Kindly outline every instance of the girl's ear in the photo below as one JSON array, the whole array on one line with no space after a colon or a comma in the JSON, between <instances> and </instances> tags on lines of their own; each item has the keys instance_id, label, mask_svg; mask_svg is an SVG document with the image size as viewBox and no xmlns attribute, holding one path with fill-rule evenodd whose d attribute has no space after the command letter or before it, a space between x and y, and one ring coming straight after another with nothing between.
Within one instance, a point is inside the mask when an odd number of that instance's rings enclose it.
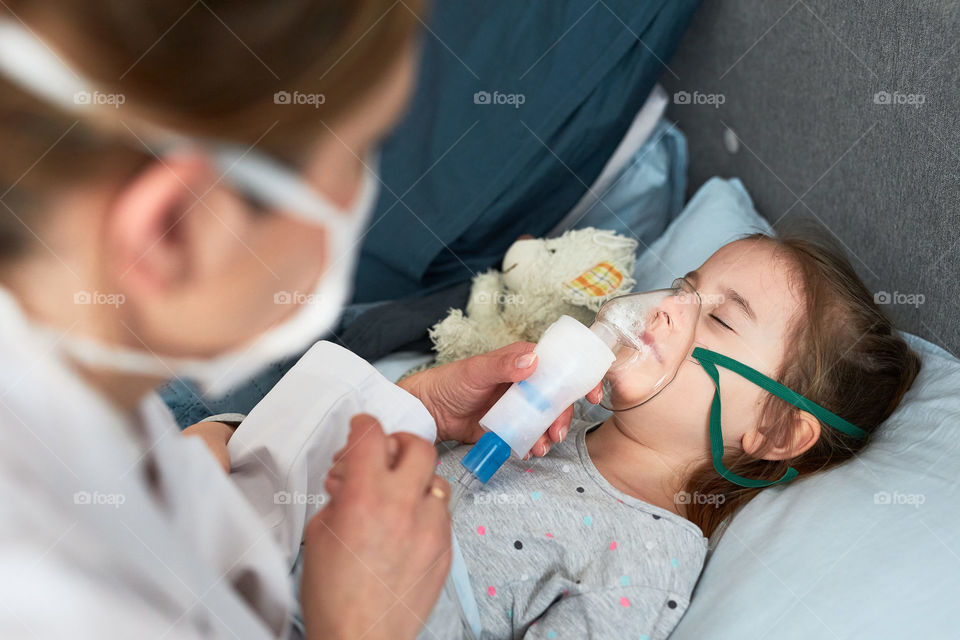
<instances>
[{"instance_id":1,"label":"girl's ear","mask_svg":"<svg viewBox=\"0 0 960 640\"><path fill-rule=\"evenodd\" d=\"M769 445L759 457L765 460L783 460L797 457L811 448L819 440L821 427L820 422L809 412L797 410L795 420L789 441L781 443L769 439L757 429L753 429L744 434L741 442L744 452L751 455L756 455L769 440Z\"/></svg>"}]
</instances>

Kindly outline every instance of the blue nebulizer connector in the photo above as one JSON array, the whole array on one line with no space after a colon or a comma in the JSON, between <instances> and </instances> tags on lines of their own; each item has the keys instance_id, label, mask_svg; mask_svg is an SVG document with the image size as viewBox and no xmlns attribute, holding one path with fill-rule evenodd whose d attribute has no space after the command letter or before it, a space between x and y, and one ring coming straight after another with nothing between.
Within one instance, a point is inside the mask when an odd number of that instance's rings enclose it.
<instances>
[{"instance_id":1,"label":"blue nebulizer connector","mask_svg":"<svg viewBox=\"0 0 960 640\"><path fill-rule=\"evenodd\" d=\"M462 497L466 493L475 489L481 484L485 484L510 456L511 446L493 432L486 432L468 452L461 461L464 471L452 488L452 494L449 506L452 513Z\"/></svg>"},{"instance_id":2,"label":"blue nebulizer connector","mask_svg":"<svg viewBox=\"0 0 960 640\"><path fill-rule=\"evenodd\" d=\"M487 431L462 459L462 465L474 475L481 483L486 483L510 456L511 448L509 444L492 431Z\"/></svg>"}]
</instances>

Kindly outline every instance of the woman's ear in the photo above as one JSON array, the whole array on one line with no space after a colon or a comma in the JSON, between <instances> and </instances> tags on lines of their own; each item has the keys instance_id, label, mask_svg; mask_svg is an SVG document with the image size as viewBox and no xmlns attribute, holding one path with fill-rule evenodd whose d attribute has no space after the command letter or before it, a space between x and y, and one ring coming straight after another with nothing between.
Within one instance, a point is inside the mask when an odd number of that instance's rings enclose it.
<instances>
[{"instance_id":1,"label":"woman's ear","mask_svg":"<svg viewBox=\"0 0 960 640\"><path fill-rule=\"evenodd\" d=\"M116 279L124 281L125 286L154 292L164 290L184 276L191 266L191 241L178 227L182 219L192 208L204 206L199 200L214 180L213 172L204 156L198 153L183 153L169 156L151 163L122 186L110 206L106 221L107 255L111 257Z\"/></svg>"},{"instance_id":2,"label":"woman's ear","mask_svg":"<svg viewBox=\"0 0 960 640\"><path fill-rule=\"evenodd\" d=\"M791 431L791 436L787 442L779 443L768 438L757 429L753 429L744 434L741 442L744 452L750 455L754 455L766 460L783 460L797 457L811 448L819 440L821 427L820 422L811 413L801 410L795 410L795 422Z\"/></svg>"},{"instance_id":3,"label":"woman's ear","mask_svg":"<svg viewBox=\"0 0 960 640\"><path fill-rule=\"evenodd\" d=\"M228 257L221 255L226 244L232 250L238 239L246 233L251 222L250 209L244 201L218 185L221 181L206 156L198 152L186 151L167 156L152 163L123 185L110 206L106 220L106 255L110 257L113 276L128 291L135 290L148 294L166 292L181 283L195 281Z\"/></svg>"}]
</instances>

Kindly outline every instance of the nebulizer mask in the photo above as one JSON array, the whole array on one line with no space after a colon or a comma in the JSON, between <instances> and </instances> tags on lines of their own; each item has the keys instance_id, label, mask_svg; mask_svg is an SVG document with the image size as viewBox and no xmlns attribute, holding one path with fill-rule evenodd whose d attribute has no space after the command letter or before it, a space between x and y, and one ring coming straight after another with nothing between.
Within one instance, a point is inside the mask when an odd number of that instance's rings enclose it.
<instances>
[{"instance_id":1,"label":"nebulizer mask","mask_svg":"<svg viewBox=\"0 0 960 640\"><path fill-rule=\"evenodd\" d=\"M712 464L720 476L742 487L761 488L790 481L799 474L792 466L777 480L762 480L743 477L727 469L723 462L724 445L722 436L720 384L718 366L738 375L788 403L813 415L824 423L854 438L866 438L866 432L826 409L760 372L734 359L696 344L694 338L701 313L702 301L698 292L686 279L675 280L670 290L625 295L611 300L600 310L592 330L604 336L618 357L603 379L604 397L601 405L614 412L631 410L649 401L669 384L685 361L700 366L710 378L715 388L709 416L709 430Z\"/></svg>"},{"instance_id":2,"label":"nebulizer mask","mask_svg":"<svg viewBox=\"0 0 960 640\"><path fill-rule=\"evenodd\" d=\"M601 406L614 412L631 410L649 401L664 389L675 377L681 365L691 352L701 308L700 296L694 287L683 278L674 281L670 289L628 294L611 299L600 310L590 330L606 342L616 358L603 379L603 395Z\"/></svg>"},{"instance_id":3,"label":"nebulizer mask","mask_svg":"<svg viewBox=\"0 0 960 640\"><path fill-rule=\"evenodd\" d=\"M592 328L599 335L604 335L618 357L603 379L604 397L601 405L614 412L631 410L651 400L671 382L684 362L702 367L715 386L709 417L709 430L712 464L720 476L742 487L761 488L790 481L799 474L792 466L777 480L750 479L733 473L723 463L724 446L722 437L720 384L718 366L744 378L768 392L800 409L810 413L826 424L854 438L867 437L863 430L753 368L695 343L696 328L702 311L702 300L697 290L686 279L675 280L670 290L630 294L613 299L602 307Z\"/></svg>"}]
</instances>

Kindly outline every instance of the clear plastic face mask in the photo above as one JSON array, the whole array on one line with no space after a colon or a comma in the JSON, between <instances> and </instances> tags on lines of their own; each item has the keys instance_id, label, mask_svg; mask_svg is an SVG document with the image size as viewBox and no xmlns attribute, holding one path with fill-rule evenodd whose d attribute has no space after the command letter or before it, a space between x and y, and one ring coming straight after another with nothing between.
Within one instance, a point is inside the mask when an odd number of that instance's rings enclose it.
<instances>
[{"instance_id":1,"label":"clear plastic face mask","mask_svg":"<svg viewBox=\"0 0 960 640\"><path fill-rule=\"evenodd\" d=\"M601 308L591 329L606 342L617 358L604 378L602 406L610 411L625 411L638 407L653 398L674 379L681 365L690 356L701 308L700 295L686 279L678 278L669 289L630 294L611 299Z\"/></svg>"},{"instance_id":2,"label":"clear plastic face mask","mask_svg":"<svg viewBox=\"0 0 960 640\"><path fill-rule=\"evenodd\" d=\"M745 364L709 349L693 340L701 311L701 296L685 278L676 279L670 289L625 295L610 300L601 309L591 329L606 342L614 352L616 359L603 381L604 396L601 405L612 411L625 411L638 407L653 398L673 381L681 364L687 361L700 365L715 385L709 417L709 430L712 462L717 472L727 480L744 487L763 487L788 482L799 474L791 466L779 479L765 480L742 477L728 470L723 462L724 447L722 438L719 366L745 379L794 406L813 415L823 423L847 435L858 439L867 437L867 433L839 416Z\"/></svg>"}]
</instances>

